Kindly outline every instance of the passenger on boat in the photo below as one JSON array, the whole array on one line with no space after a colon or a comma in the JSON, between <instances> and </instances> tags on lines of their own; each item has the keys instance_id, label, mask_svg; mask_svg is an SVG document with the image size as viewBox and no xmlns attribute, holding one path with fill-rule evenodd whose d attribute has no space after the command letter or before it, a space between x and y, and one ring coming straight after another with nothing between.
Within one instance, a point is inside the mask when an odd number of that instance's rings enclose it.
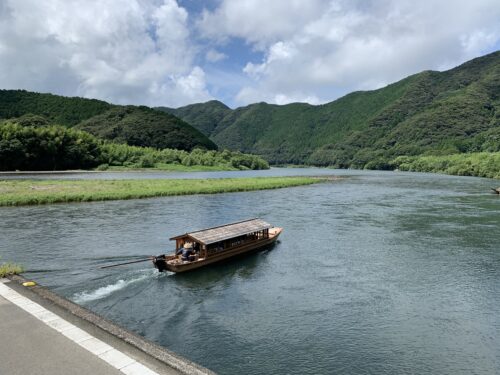
<instances>
[{"instance_id":1,"label":"passenger on boat","mask_svg":"<svg viewBox=\"0 0 500 375\"><path fill-rule=\"evenodd\" d=\"M188 242L186 242L183 247L182 251L182 255L181 259L184 261L187 261L194 260L192 255L193 253L192 244Z\"/></svg>"}]
</instances>

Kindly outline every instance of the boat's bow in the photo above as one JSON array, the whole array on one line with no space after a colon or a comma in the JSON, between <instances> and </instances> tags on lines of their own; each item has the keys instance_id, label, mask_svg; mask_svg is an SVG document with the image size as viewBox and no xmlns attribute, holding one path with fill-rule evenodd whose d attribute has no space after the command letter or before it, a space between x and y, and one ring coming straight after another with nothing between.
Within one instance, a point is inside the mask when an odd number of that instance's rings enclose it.
<instances>
[{"instance_id":1,"label":"boat's bow","mask_svg":"<svg viewBox=\"0 0 500 375\"><path fill-rule=\"evenodd\" d=\"M270 239L274 239L276 240L283 230L283 228L279 227L274 227L269 229L269 237Z\"/></svg>"}]
</instances>

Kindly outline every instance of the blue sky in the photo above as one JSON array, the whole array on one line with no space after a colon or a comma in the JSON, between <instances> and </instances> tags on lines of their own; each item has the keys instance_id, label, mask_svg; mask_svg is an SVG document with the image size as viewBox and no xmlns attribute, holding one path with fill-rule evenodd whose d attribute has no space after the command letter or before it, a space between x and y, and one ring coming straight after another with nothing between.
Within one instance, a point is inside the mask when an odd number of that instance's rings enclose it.
<instances>
[{"instance_id":1,"label":"blue sky","mask_svg":"<svg viewBox=\"0 0 500 375\"><path fill-rule=\"evenodd\" d=\"M261 101L280 104L298 101L316 104L327 102L353 91L376 89L423 70L444 70L500 48L500 8L497 0L424 0L418 2L407 0L169 0L0 0L0 88L17 89L102 99L113 103L176 106L216 99L234 107Z\"/></svg>"}]
</instances>

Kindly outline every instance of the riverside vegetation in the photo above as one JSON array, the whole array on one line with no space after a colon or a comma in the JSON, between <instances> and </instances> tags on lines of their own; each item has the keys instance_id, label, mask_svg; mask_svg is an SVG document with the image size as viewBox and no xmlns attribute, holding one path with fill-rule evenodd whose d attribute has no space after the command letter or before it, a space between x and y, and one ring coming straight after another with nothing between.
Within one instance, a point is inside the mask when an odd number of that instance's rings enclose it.
<instances>
[{"instance_id":1,"label":"riverside vegetation","mask_svg":"<svg viewBox=\"0 0 500 375\"><path fill-rule=\"evenodd\" d=\"M15 263L7 262L4 262L0 263L0 278L6 277L7 276L19 274L23 272L25 272L24 271L23 267Z\"/></svg>"},{"instance_id":2,"label":"riverside vegetation","mask_svg":"<svg viewBox=\"0 0 500 375\"><path fill-rule=\"evenodd\" d=\"M459 154L436 156L412 156L414 157L403 156L396 158L391 164L396 168L405 171L443 173L452 175L471 176L494 178L500 179L500 152L493 153L483 152L481 153Z\"/></svg>"},{"instance_id":3,"label":"riverside vegetation","mask_svg":"<svg viewBox=\"0 0 500 375\"><path fill-rule=\"evenodd\" d=\"M184 150L166 149L159 150L154 148L130 146L125 144L118 144L99 139L84 131L58 126L34 126L8 121L0 125L0 170L54 170L98 168L104 170L110 167L145 168L157 167L163 169L223 169L227 170L248 169L269 169L268 163L261 158L253 155L248 155L237 152L195 149L189 152ZM33 124L33 117L29 123Z\"/></svg>"},{"instance_id":4,"label":"riverside vegetation","mask_svg":"<svg viewBox=\"0 0 500 375\"><path fill-rule=\"evenodd\" d=\"M256 190L273 189L311 184L325 181L325 178L307 177L262 177L258 178L197 179L113 180L80 180L76 181L58 180L0 180L0 206L7 206L30 205L68 202L82 202L127 199L196 194L210 194L249 191Z\"/></svg>"}]
</instances>

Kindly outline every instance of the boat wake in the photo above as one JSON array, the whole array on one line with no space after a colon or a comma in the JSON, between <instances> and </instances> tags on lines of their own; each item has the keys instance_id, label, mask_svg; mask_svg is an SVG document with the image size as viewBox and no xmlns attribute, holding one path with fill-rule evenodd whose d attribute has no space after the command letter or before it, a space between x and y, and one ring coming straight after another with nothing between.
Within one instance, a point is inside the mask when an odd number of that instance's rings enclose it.
<instances>
[{"instance_id":1,"label":"boat wake","mask_svg":"<svg viewBox=\"0 0 500 375\"><path fill-rule=\"evenodd\" d=\"M140 282L146 279L151 277L152 274L148 272L148 273L138 277L127 280L121 279L114 283L104 286L92 291L84 291L76 293L71 298L73 302L80 304L97 300L104 298L118 291L123 289L132 284Z\"/></svg>"}]
</instances>

